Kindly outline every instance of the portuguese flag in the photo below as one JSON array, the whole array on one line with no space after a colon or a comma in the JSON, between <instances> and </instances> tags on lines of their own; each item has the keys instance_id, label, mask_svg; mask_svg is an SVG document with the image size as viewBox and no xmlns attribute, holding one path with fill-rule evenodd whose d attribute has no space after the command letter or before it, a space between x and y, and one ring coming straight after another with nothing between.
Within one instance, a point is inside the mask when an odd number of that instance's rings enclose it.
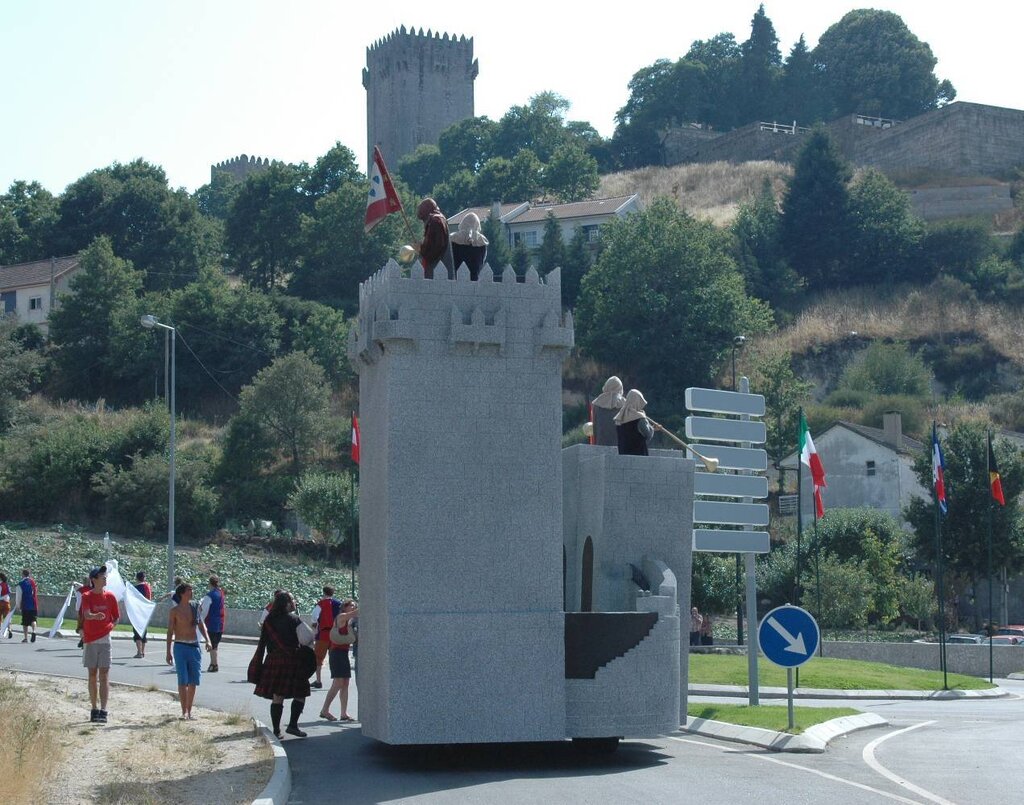
<instances>
[{"instance_id":1,"label":"portuguese flag","mask_svg":"<svg viewBox=\"0 0 1024 805\"><path fill-rule=\"evenodd\" d=\"M801 462L807 466L811 473L814 493L815 509L819 518L824 515L824 510L821 489L826 486L825 471L812 439L805 416L801 412L799 437L800 457Z\"/></svg>"},{"instance_id":2,"label":"portuguese flag","mask_svg":"<svg viewBox=\"0 0 1024 805\"><path fill-rule=\"evenodd\" d=\"M993 449L991 433L988 437L988 469L991 493L994 500L1005 507L1005 499L1002 487L1000 474L997 465Z\"/></svg>"}]
</instances>

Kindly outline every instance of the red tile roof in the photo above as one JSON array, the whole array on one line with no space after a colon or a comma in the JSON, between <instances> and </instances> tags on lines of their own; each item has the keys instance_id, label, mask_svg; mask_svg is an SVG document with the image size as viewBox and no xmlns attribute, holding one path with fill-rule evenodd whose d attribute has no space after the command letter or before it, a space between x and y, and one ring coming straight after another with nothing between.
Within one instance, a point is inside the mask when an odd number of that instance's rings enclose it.
<instances>
[{"instance_id":1,"label":"red tile roof","mask_svg":"<svg viewBox=\"0 0 1024 805\"><path fill-rule=\"evenodd\" d=\"M55 258L51 267L51 259L4 266L0 266L0 289L5 291L23 287L49 284L51 277L51 268L53 278L57 279L66 273L77 268L79 264L79 256L72 256Z\"/></svg>"}]
</instances>

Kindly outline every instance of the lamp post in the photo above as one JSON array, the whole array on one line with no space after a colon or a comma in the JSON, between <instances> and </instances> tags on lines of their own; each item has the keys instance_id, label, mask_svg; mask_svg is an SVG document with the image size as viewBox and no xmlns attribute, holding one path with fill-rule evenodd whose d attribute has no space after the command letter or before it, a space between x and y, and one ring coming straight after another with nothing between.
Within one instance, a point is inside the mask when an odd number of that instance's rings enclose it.
<instances>
[{"instance_id":1,"label":"lamp post","mask_svg":"<svg viewBox=\"0 0 1024 805\"><path fill-rule=\"evenodd\" d=\"M170 383L165 382L165 392L169 397L170 426L169 441L168 530L167 562L168 566L168 590L174 589L175 569L175 464L176 442L175 361L176 328L159 322L156 316L149 314L141 317L141 325L148 329L161 329L165 331L165 372L169 361L170 371Z\"/></svg>"},{"instance_id":2,"label":"lamp post","mask_svg":"<svg viewBox=\"0 0 1024 805\"><path fill-rule=\"evenodd\" d=\"M743 628L742 574L741 555L737 553L735 559L736 620L737 624L737 645L744 645ZM736 351L744 346L746 339L744 335L738 335L733 338L731 363L732 373L732 390L737 392L736 377Z\"/></svg>"}]
</instances>

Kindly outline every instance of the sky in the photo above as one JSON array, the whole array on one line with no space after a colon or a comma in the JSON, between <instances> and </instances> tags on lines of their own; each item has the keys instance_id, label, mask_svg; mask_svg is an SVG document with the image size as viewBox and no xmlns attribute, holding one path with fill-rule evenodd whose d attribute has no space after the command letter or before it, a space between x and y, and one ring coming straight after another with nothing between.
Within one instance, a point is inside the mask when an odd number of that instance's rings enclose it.
<instances>
[{"instance_id":1,"label":"sky","mask_svg":"<svg viewBox=\"0 0 1024 805\"><path fill-rule=\"evenodd\" d=\"M758 4L755 0L648 2L639 13L628 3L520 0L510 4L425 3L394 0L379 5L335 0L0 0L0 178L0 191L17 179L36 180L55 193L93 169L141 158L164 167L171 185L193 190L209 181L209 165L244 153L291 162L312 162L339 141L351 148L365 171L366 95L360 80L367 46L402 25L472 36L480 73L475 83L475 113L496 119L539 92L553 90L570 101L569 119L589 121L604 137L613 134L615 112L628 98L627 83L634 72L660 58L679 59L693 42L727 30L743 42ZM833 0L776 0L765 2L784 56L802 33L812 48L822 33L851 9L870 6L897 12L919 38L929 43L938 60L936 75L953 81L960 100L1024 109L1024 87L1016 55L1024 19L1024 3L1014 0L939 3L932 0L891 0L861 5Z\"/></svg>"}]
</instances>

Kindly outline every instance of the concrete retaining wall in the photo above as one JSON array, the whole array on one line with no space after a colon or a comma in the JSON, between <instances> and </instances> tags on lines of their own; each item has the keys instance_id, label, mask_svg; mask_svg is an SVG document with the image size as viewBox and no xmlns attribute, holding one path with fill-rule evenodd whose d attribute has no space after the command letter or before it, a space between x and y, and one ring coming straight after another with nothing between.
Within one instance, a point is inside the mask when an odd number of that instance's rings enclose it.
<instances>
[{"instance_id":1,"label":"concrete retaining wall","mask_svg":"<svg viewBox=\"0 0 1024 805\"><path fill-rule=\"evenodd\" d=\"M891 665L929 670L940 670L939 657L939 647L938 643L840 642L827 642L823 643L823 655L829 657L886 663ZM989 645L946 644L947 668L951 672L987 678L989 669ZM1005 678L1011 673L1024 671L1024 646L993 646L993 664L995 676Z\"/></svg>"}]
</instances>

